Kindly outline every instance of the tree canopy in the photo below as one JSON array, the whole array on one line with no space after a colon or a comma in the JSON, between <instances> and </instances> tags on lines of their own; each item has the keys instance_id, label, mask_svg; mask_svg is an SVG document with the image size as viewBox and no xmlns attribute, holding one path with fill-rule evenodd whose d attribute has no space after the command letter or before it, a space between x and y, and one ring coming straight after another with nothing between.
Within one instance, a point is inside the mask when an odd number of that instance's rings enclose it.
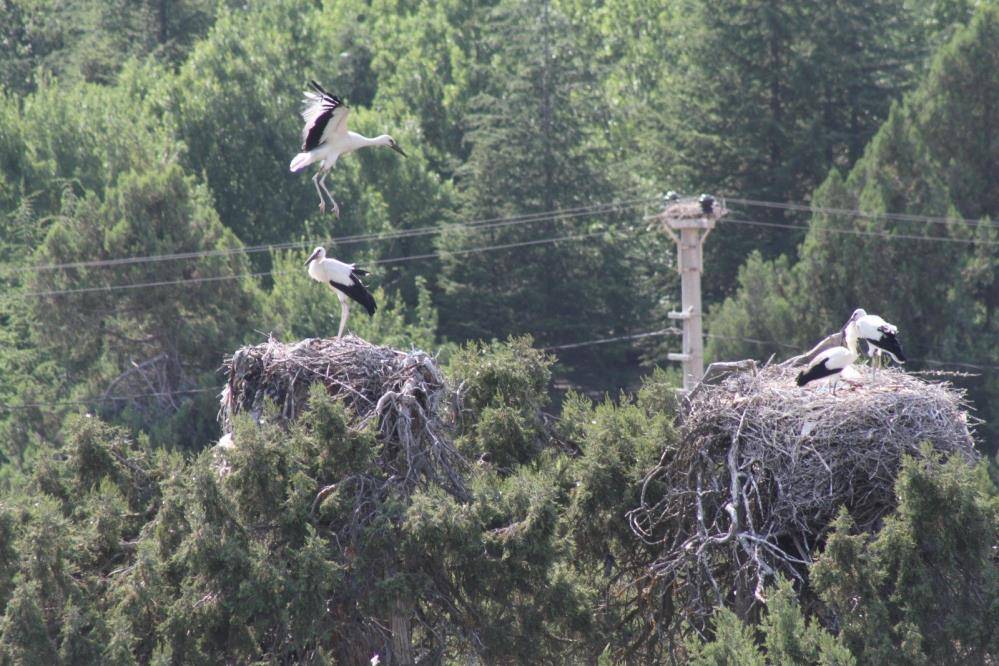
<instances>
[{"instance_id":1,"label":"tree canopy","mask_svg":"<svg viewBox=\"0 0 999 666\"><path fill-rule=\"evenodd\" d=\"M682 1L616 0L339 0L335 2L3 0L0 11L0 664L331 663L673 663L730 664L991 663L999 659L997 585L999 400L999 7L993 0ZM674 241L650 223L668 190L725 197L729 210L705 245L705 323L708 360L787 358L811 347L861 306L898 324L910 371L967 390L980 461L943 457L928 445L897 464L889 514L867 532L845 508L817 537L793 581L770 575L750 604L738 605L717 589L718 607L693 624L680 595L649 571L658 548L637 536L628 513L664 489L648 472L679 454L684 424L678 372L666 356L680 347L668 312L679 309ZM241 415L224 440L217 415L224 360L242 345L333 336L341 307L330 287L311 280L302 264L316 245L364 269L379 309L372 318L355 309L348 330L373 344L423 352L447 380L444 439L460 458L462 493L440 483L400 484L382 426L316 386L296 419L287 422L269 404L256 420ZM354 132L393 135L409 156L374 147L343 157L328 178L343 217L320 213L308 175L287 169L300 144L302 90L311 78L345 98Z\"/></svg>"}]
</instances>

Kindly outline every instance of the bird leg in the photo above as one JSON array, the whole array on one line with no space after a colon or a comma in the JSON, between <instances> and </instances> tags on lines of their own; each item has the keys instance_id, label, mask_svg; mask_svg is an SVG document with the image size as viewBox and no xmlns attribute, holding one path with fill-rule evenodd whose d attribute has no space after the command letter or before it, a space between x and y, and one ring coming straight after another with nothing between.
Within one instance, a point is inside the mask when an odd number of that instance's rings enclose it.
<instances>
[{"instance_id":1,"label":"bird leg","mask_svg":"<svg viewBox=\"0 0 999 666\"><path fill-rule=\"evenodd\" d=\"M312 180L316 188L317 193L320 201L319 206L321 213L325 213L326 204L325 199L324 201L322 190L319 183L319 179L322 174L322 171L317 171Z\"/></svg>"},{"instance_id":2,"label":"bird leg","mask_svg":"<svg viewBox=\"0 0 999 666\"><path fill-rule=\"evenodd\" d=\"M349 314L349 306L348 302L344 299L341 300L342 309L341 316L337 338L341 338L344 331L345 327Z\"/></svg>"},{"instance_id":3,"label":"bird leg","mask_svg":"<svg viewBox=\"0 0 999 666\"><path fill-rule=\"evenodd\" d=\"M333 209L333 213L339 218L340 214L339 206L325 185L325 180L329 172L328 170L322 173L322 178L319 180L318 185L329 199ZM322 211L324 212L324 206L321 206Z\"/></svg>"}]
</instances>

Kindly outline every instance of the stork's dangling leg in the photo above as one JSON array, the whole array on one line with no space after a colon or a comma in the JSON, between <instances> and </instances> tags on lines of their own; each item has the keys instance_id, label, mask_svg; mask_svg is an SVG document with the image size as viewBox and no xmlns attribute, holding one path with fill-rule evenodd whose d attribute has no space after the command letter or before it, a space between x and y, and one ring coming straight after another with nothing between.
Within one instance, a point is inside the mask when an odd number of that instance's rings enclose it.
<instances>
[{"instance_id":1,"label":"stork's dangling leg","mask_svg":"<svg viewBox=\"0 0 999 666\"><path fill-rule=\"evenodd\" d=\"M327 196L332 206L333 212L338 219L340 216L340 211L337 203L325 185L325 179L329 172L327 169L323 174L319 182L319 185Z\"/></svg>"},{"instance_id":2,"label":"stork's dangling leg","mask_svg":"<svg viewBox=\"0 0 999 666\"><path fill-rule=\"evenodd\" d=\"M322 171L317 171L312 180L316 188L317 193L320 201L319 206L321 213L325 213L326 203L323 197L323 193L319 181L320 176L322 175Z\"/></svg>"}]
</instances>

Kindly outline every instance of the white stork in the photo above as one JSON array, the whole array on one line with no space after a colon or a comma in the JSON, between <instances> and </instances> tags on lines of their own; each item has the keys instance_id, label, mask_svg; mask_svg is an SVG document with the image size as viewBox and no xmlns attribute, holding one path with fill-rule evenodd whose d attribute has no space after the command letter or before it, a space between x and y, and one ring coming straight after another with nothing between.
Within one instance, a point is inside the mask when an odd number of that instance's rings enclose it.
<instances>
[{"instance_id":1,"label":"white stork","mask_svg":"<svg viewBox=\"0 0 999 666\"><path fill-rule=\"evenodd\" d=\"M310 81L311 91L305 91L304 106L301 114L305 123L302 132L302 151L295 156L290 164L290 172L296 172L315 162L321 162L320 167L312 179L320 199L319 210L325 212L326 204L323 193L328 197L334 213L339 217L339 207L325 185L325 179L340 156L368 146L386 146L405 156L407 156L391 136L384 134L371 138L347 130L347 118L350 109L340 98L329 93L316 81Z\"/></svg>"},{"instance_id":2,"label":"white stork","mask_svg":"<svg viewBox=\"0 0 999 666\"><path fill-rule=\"evenodd\" d=\"M799 373L796 380L797 386L804 386L810 382L835 375L832 381L832 391L835 395L835 389L841 375L858 357L856 350L856 329L851 325L852 319L844 331L846 339L846 346L836 346L822 352L813 359L806 370Z\"/></svg>"},{"instance_id":3,"label":"white stork","mask_svg":"<svg viewBox=\"0 0 999 666\"><path fill-rule=\"evenodd\" d=\"M376 304L371 294L363 283L361 277L368 275L367 271L359 269L353 264L348 264L325 256L325 250L322 246L315 248L306 263L310 277L319 282L329 284L336 294L342 306L341 318L337 338L341 337L343 333L349 313L349 298L361 304L371 316L376 312Z\"/></svg>"},{"instance_id":4,"label":"white stork","mask_svg":"<svg viewBox=\"0 0 999 666\"><path fill-rule=\"evenodd\" d=\"M858 308L853 312L846 328L853 327L856 332L854 340L860 339L867 342L867 353L872 359L872 367L878 361L877 366L881 365L880 361L883 353L890 355L894 361L900 364L904 364L906 360L900 344L897 338L897 327L887 322L879 316L867 314L864 309ZM858 351L855 346L853 351Z\"/></svg>"}]
</instances>

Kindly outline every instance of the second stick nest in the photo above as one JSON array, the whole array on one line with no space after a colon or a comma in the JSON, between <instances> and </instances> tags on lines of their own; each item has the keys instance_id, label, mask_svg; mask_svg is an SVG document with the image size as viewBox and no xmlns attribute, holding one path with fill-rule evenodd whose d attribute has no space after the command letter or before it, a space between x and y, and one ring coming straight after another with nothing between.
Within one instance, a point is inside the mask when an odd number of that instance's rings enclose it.
<instances>
[{"instance_id":1,"label":"second stick nest","mask_svg":"<svg viewBox=\"0 0 999 666\"><path fill-rule=\"evenodd\" d=\"M648 572L683 596L691 620L707 618L714 606L724 604L747 613L762 597L763 585L778 573L801 579L839 509L846 506L860 529L875 530L896 504L894 486L904 455L918 455L926 443L938 451L960 455L970 462L977 458L963 393L947 384L927 382L897 370L881 370L873 383L866 368L862 384L841 385L833 395L828 388L800 388L794 383L798 368L772 366L731 374L715 384L702 383L691 396L683 414L679 444L668 449L644 481L641 505L628 514L634 533L659 552Z\"/></svg>"}]
</instances>

